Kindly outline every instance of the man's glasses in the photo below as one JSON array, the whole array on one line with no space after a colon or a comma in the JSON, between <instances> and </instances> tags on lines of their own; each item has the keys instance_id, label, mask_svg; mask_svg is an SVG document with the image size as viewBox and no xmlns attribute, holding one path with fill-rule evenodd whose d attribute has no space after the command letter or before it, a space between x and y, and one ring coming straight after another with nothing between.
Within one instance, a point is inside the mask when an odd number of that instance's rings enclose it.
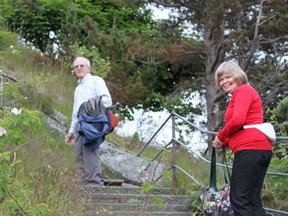
<instances>
[{"instance_id":1,"label":"man's glasses","mask_svg":"<svg viewBox=\"0 0 288 216\"><path fill-rule=\"evenodd\" d=\"M86 66L82 64L79 65L76 65L72 68L75 70L79 68L82 69Z\"/></svg>"}]
</instances>

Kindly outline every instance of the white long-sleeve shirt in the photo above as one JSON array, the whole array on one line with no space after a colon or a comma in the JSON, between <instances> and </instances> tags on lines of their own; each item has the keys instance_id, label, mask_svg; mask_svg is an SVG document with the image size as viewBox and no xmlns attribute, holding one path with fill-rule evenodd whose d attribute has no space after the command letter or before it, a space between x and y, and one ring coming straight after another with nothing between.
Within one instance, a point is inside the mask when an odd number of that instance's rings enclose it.
<instances>
[{"instance_id":1,"label":"white long-sleeve shirt","mask_svg":"<svg viewBox=\"0 0 288 216\"><path fill-rule=\"evenodd\" d=\"M102 96L102 100L105 107L111 107L112 105L112 99L108 89L105 82L101 77L97 76L92 76L89 72L83 79L79 79L78 81L78 85L75 90L74 95L74 102L73 106L72 119L70 127L69 132L75 135L77 133L77 129L78 121L77 115L79 108L83 102L87 101L91 98L97 96Z\"/></svg>"}]
</instances>

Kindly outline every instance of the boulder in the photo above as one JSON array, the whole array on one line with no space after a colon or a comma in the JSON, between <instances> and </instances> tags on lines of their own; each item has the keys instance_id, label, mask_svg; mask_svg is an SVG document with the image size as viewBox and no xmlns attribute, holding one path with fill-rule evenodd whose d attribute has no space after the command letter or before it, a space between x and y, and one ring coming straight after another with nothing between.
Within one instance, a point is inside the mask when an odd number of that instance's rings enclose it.
<instances>
[{"instance_id":1,"label":"boulder","mask_svg":"<svg viewBox=\"0 0 288 216\"><path fill-rule=\"evenodd\" d=\"M105 142L100 146L100 150L102 165L106 167L115 177L119 178L123 178L125 182L131 184L140 185L146 182L150 182L151 183L157 179L163 173L166 168L165 164L160 162L154 161L153 162L148 158L143 158L120 150L115 147L112 143ZM164 183L164 178L160 178L155 184L160 185Z\"/></svg>"}]
</instances>

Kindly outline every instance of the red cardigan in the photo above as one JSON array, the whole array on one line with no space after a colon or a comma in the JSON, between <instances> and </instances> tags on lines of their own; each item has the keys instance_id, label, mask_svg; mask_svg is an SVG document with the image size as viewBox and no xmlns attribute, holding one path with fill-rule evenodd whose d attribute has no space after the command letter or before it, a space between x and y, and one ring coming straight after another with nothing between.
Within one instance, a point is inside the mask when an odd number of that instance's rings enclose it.
<instances>
[{"instance_id":1,"label":"red cardigan","mask_svg":"<svg viewBox=\"0 0 288 216\"><path fill-rule=\"evenodd\" d=\"M271 144L268 138L261 132L257 129L253 128L249 129L241 129L245 125L256 124L263 123L263 115L262 102L260 97L257 92L252 86L247 84L243 84L237 88L234 92L226 110L225 115L225 120L226 124L224 128L219 131L218 136L220 141L224 142L224 146L228 146L234 154L240 150L272 150Z\"/></svg>"}]
</instances>

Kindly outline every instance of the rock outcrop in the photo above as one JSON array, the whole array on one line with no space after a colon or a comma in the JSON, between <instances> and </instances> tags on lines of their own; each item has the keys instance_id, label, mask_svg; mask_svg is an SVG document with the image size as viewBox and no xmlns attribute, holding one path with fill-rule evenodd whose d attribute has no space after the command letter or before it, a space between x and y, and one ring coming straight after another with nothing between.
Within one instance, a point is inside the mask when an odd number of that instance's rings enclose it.
<instances>
[{"instance_id":1,"label":"rock outcrop","mask_svg":"<svg viewBox=\"0 0 288 216\"><path fill-rule=\"evenodd\" d=\"M101 144L100 151L101 155L102 165L106 167L112 174L118 178L124 179L125 182L131 184L140 185L145 182L151 182L156 180L161 175L165 168L165 166L163 163L153 162L147 158L142 158L124 151L119 150L116 146L111 143L106 142ZM61 137L64 139L67 129L65 125L67 118L60 113L55 110L51 116L43 115L46 121L47 126L57 133ZM155 184L157 185L161 184L165 181L164 178L160 178Z\"/></svg>"},{"instance_id":2,"label":"rock outcrop","mask_svg":"<svg viewBox=\"0 0 288 216\"><path fill-rule=\"evenodd\" d=\"M105 143L101 144L100 150L101 158L103 165L108 168L111 173L118 178L123 178L126 183L130 183L134 184L139 185L145 182L151 182L156 180L162 174L165 169L165 164L156 162L151 162L151 160L147 158L142 158L137 156L120 150L116 148L113 144L105 142ZM164 178L160 178L155 184L163 184L165 180Z\"/></svg>"}]
</instances>

